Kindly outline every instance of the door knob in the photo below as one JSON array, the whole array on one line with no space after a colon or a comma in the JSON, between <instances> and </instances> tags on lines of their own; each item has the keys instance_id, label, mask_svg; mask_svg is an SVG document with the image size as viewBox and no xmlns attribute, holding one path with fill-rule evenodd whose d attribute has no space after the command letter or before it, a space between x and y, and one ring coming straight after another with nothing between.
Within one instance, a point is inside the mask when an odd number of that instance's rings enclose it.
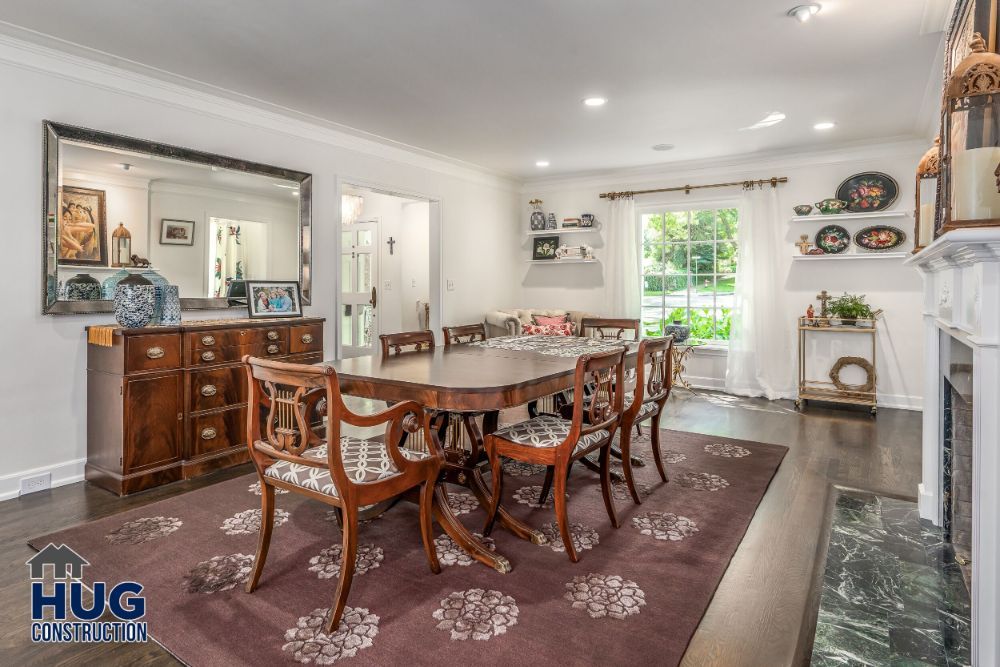
<instances>
[{"instance_id":1,"label":"door knob","mask_svg":"<svg viewBox=\"0 0 1000 667\"><path fill-rule=\"evenodd\" d=\"M375 286L373 286L371 292L371 296L370 303L373 309L377 308L377 290Z\"/></svg>"}]
</instances>

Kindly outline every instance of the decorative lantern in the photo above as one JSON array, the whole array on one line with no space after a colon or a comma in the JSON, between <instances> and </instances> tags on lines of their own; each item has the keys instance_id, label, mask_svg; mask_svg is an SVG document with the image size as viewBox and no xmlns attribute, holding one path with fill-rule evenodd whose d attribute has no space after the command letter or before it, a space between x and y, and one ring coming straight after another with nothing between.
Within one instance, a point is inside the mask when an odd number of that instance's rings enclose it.
<instances>
[{"instance_id":1,"label":"decorative lantern","mask_svg":"<svg viewBox=\"0 0 1000 667\"><path fill-rule=\"evenodd\" d=\"M131 233L124 227L124 223L119 222L119 227L114 230L112 234L112 240L111 267L122 267L131 265Z\"/></svg>"},{"instance_id":2,"label":"decorative lantern","mask_svg":"<svg viewBox=\"0 0 1000 667\"><path fill-rule=\"evenodd\" d=\"M934 235L937 200L937 189L940 170L940 136L935 141L933 147L926 152L918 164L916 176L916 199L914 241L914 253L918 252L933 241Z\"/></svg>"},{"instance_id":3,"label":"decorative lantern","mask_svg":"<svg viewBox=\"0 0 1000 667\"><path fill-rule=\"evenodd\" d=\"M976 32L970 45L971 53L958 64L949 80L946 93L948 107L947 124L948 137L946 151L949 169L949 187L950 205L943 231L965 227L1000 226L1000 194L997 189L994 173L1000 163L1000 55L988 51L981 35Z\"/></svg>"}]
</instances>

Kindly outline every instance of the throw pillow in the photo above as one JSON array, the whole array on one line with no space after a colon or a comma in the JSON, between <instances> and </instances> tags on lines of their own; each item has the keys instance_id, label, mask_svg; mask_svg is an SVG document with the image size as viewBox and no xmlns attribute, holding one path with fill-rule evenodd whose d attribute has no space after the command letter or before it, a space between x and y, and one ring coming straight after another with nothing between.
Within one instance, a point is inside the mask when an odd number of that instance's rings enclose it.
<instances>
[{"instance_id":1,"label":"throw pillow","mask_svg":"<svg viewBox=\"0 0 1000 667\"><path fill-rule=\"evenodd\" d=\"M536 325L547 326L557 326L569 321L568 315L557 315L553 316L539 315L532 315L532 323Z\"/></svg>"},{"instance_id":2,"label":"throw pillow","mask_svg":"<svg viewBox=\"0 0 1000 667\"><path fill-rule=\"evenodd\" d=\"M564 322L558 325L544 325L526 324L522 326L522 330L523 334L528 335L563 336L573 336L573 328L572 323Z\"/></svg>"}]
</instances>

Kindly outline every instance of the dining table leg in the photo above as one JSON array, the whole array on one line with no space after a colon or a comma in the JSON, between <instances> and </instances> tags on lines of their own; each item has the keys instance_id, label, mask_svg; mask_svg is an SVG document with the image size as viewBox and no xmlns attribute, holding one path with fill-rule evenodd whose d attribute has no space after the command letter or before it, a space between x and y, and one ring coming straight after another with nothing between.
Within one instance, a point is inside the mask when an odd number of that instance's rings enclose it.
<instances>
[{"instance_id":1,"label":"dining table leg","mask_svg":"<svg viewBox=\"0 0 1000 667\"><path fill-rule=\"evenodd\" d=\"M479 562L503 574L509 573L512 569L510 561L505 557L489 549L463 524L456 517L449 506L444 485L439 483L435 489L434 517L445 532L456 544Z\"/></svg>"}]
</instances>

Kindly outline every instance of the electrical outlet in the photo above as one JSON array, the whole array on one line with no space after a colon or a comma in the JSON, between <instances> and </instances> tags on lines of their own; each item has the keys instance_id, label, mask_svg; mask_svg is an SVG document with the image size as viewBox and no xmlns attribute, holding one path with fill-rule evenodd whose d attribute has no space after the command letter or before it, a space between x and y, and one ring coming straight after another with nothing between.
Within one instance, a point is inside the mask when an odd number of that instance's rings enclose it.
<instances>
[{"instance_id":1,"label":"electrical outlet","mask_svg":"<svg viewBox=\"0 0 1000 667\"><path fill-rule=\"evenodd\" d=\"M455 287L455 284L453 280L449 279L446 282L446 287L447 291L454 291Z\"/></svg>"},{"instance_id":2,"label":"electrical outlet","mask_svg":"<svg viewBox=\"0 0 1000 667\"><path fill-rule=\"evenodd\" d=\"M25 477L20 480L20 495L46 490L51 487L51 472L38 475Z\"/></svg>"}]
</instances>

